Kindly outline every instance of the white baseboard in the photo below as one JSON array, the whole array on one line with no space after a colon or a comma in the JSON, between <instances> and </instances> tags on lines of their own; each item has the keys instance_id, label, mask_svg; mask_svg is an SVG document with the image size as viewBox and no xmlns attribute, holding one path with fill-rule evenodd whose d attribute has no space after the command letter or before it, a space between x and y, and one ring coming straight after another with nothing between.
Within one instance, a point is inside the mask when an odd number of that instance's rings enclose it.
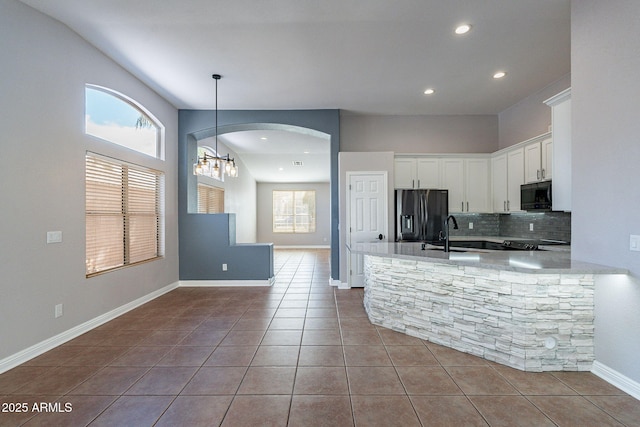
<instances>
[{"instance_id":1,"label":"white baseboard","mask_svg":"<svg viewBox=\"0 0 640 427\"><path fill-rule=\"evenodd\" d=\"M336 279L330 279L330 286L333 286L338 288L339 289L349 289L351 288L347 282L341 282L340 280Z\"/></svg>"},{"instance_id":2,"label":"white baseboard","mask_svg":"<svg viewBox=\"0 0 640 427\"><path fill-rule=\"evenodd\" d=\"M262 286L272 286L276 277L272 277L264 280L183 280L179 281L179 286L182 287L239 287Z\"/></svg>"},{"instance_id":3,"label":"white baseboard","mask_svg":"<svg viewBox=\"0 0 640 427\"><path fill-rule=\"evenodd\" d=\"M178 282L174 283L164 287L99 316L52 337L45 340L19 352L0 360L0 374L5 372L30 360L77 337L146 303L178 287Z\"/></svg>"},{"instance_id":4,"label":"white baseboard","mask_svg":"<svg viewBox=\"0 0 640 427\"><path fill-rule=\"evenodd\" d=\"M274 249L331 249L330 245L274 245Z\"/></svg>"},{"instance_id":5,"label":"white baseboard","mask_svg":"<svg viewBox=\"0 0 640 427\"><path fill-rule=\"evenodd\" d=\"M633 380L597 361L594 361L592 367L591 372L604 380L637 399L640 400L640 383Z\"/></svg>"}]
</instances>

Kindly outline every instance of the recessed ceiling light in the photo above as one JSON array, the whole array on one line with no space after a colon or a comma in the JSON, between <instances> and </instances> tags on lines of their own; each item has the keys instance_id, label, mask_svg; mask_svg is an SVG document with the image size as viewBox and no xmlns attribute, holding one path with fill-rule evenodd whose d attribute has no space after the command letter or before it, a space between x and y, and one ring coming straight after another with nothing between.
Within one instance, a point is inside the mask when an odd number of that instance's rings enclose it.
<instances>
[{"instance_id":1,"label":"recessed ceiling light","mask_svg":"<svg viewBox=\"0 0 640 427\"><path fill-rule=\"evenodd\" d=\"M264 137L259 138L262 140L266 140L269 138L262 136Z\"/></svg>"},{"instance_id":2,"label":"recessed ceiling light","mask_svg":"<svg viewBox=\"0 0 640 427\"><path fill-rule=\"evenodd\" d=\"M505 77L507 73L503 71L498 71L500 72L496 72L493 76L494 79L499 79Z\"/></svg>"},{"instance_id":3,"label":"recessed ceiling light","mask_svg":"<svg viewBox=\"0 0 640 427\"><path fill-rule=\"evenodd\" d=\"M305 154L309 154L311 152L307 151L302 152Z\"/></svg>"},{"instance_id":4,"label":"recessed ceiling light","mask_svg":"<svg viewBox=\"0 0 640 427\"><path fill-rule=\"evenodd\" d=\"M282 167L281 167L277 170L282 171L285 169Z\"/></svg>"},{"instance_id":5,"label":"recessed ceiling light","mask_svg":"<svg viewBox=\"0 0 640 427\"><path fill-rule=\"evenodd\" d=\"M471 25L467 24L463 24L456 27L455 32L456 34L460 35L465 34L470 31L471 27Z\"/></svg>"},{"instance_id":6,"label":"recessed ceiling light","mask_svg":"<svg viewBox=\"0 0 640 427\"><path fill-rule=\"evenodd\" d=\"M435 90L433 88L429 88L424 91L425 96L426 95L431 95L435 93Z\"/></svg>"}]
</instances>

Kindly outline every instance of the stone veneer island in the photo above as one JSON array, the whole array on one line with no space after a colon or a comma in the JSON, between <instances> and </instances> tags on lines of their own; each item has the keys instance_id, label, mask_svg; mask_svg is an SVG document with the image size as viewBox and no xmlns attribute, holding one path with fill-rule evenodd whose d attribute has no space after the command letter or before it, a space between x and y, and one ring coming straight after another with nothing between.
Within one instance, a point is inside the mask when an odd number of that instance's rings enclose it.
<instances>
[{"instance_id":1,"label":"stone veneer island","mask_svg":"<svg viewBox=\"0 0 640 427\"><path fill-rule=\"evenodd\" d=\"M573 261L569 253L536 251L460 252L445 253L430 246L420 251L420 244L406 243L368 243L354 245L349 251L363 254L365 273L364 306L372 323L525 371L590 371L594 358L594 301L595 277L599 274L625 274L626 270Z\"/></svg>"}]
</instances>

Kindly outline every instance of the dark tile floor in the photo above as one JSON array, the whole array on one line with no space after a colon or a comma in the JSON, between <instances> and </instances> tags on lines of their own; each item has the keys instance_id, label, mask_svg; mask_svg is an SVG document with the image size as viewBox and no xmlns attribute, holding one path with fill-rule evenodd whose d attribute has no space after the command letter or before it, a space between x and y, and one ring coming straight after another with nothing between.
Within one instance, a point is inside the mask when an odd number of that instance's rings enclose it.
<instances>
[{"instance_id":1,"label":"dark tile floor","mask_svg":"<svg viewBox=\"0 0 640 427\"><path fill-rule=\"evenodd\" d=\"M179 288L0 376L0 426L271 426L555 426L640 426L640 402L588 372L525 373L370 324L362 307L362 290L336 290L328 286L329 277L328 250L276 251L276 282L272 288ZM43 402L60 412L33 412L33 404ZM10 403L27 404L27 412L18 412Z\"/></svg>"}]
</instances>

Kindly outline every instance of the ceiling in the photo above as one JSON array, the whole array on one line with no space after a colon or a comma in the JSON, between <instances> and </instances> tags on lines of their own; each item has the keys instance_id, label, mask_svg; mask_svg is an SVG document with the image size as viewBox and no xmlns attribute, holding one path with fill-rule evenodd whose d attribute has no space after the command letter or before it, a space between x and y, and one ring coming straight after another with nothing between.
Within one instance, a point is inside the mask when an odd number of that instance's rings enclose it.
<instances>
[{"instance_id":1,"label":"ceiling","mask_svg":"<svg viewBox=\"0 0 640 427\"><path fill-rule=\"evenodd\" d=\"M215 87L211 74L222 74L218 87L219 109L340 109L342 114L405 115L494 115L570 73L570 0L124 0L20 0L65 24L180 109L214 109ZM268 152L250 150L255 133L225 134L224 141L238 154L258 181L286 180L273 166L291 169L291 160L303 160L305 167L292 170L289 182L314 175L319 162L324 162L325 181L329 181L329 145L325 140L278 132L268 135ZM311 148L325 144L323 154L285 153L287 147L299 146ZM453 29L463 22L472 25L471 31L459 37ZM508 73L501 80L492 77L499 69ZM436 92L426 97L423 92L430 87ZM259 159L270 160L260 167Z\"/></svg>"},{"instance_id":2,"label":"ceiling","mask_svg":"<svg viewBox=\"0 0 640 427\"><path fill-rule=\"evenodd\" d=\"M258 182L330 182L330 148L329 139L295 132L270 130L252 130L224 134L219 136L219 142L225 145L238 155L243 165ZM198 144L215 148L215 140L214 137L200 140ZM228 154L219 146L220 155ZM239 173L244 173L241 166Z\"/></svg>"},{"instance_id":3,"label":"ceiling","mask_svg":"<svg viewBox=\"0 0 640 427\"><path fill-rule=\"evenodd\" d=\"M210 74L219 72L223 77L219 85L220 109L340 109L347 113L394 115L459 114L496 114L570 72L570 0L143 0L21 0L27 4L61 21L124 67L180 109L211 109L214 105L214 84ZM472 30L464 36L454 35L454 28L462 22L472 24ZM507 71L507 76L499 81L491 78L497 70ZM435 94L426 97L422 92L429 87L435 88Z\"/></svg>"}]
</instances>

